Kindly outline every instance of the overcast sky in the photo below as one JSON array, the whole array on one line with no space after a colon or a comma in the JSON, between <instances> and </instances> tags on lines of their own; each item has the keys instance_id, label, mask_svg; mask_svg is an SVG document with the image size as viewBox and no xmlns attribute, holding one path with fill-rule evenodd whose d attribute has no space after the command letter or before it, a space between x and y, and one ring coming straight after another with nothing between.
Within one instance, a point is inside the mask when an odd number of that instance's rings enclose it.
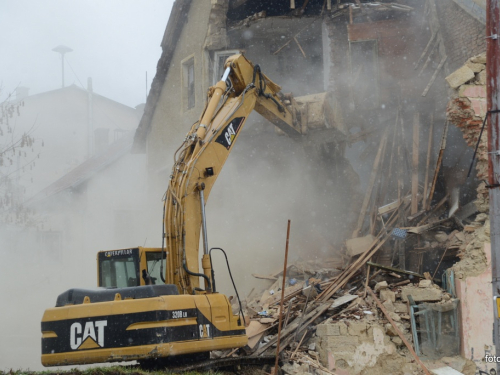
<instances>
[{"instance_id":1,"label":"overcast sky","mask_svg":"<svg viewBox=\"0 0 500 375\"><path fill-rule=\"evenodd\" d=\"M0 80L2 91L0 98L5 98L5 94L19 86L30 87L29 95L61 88L61 55L51 50L57 46L64 45L74 50L65 55L65 86L72 84L87 87L87 77L92 77L94 92L133 107L145 101L146 89L145 75L148 74L148 91L156 70L156 65L161 53L160 45L174 0L0 0L0 24L2 28L0 35Z\"/></svg>"}]
</instances>

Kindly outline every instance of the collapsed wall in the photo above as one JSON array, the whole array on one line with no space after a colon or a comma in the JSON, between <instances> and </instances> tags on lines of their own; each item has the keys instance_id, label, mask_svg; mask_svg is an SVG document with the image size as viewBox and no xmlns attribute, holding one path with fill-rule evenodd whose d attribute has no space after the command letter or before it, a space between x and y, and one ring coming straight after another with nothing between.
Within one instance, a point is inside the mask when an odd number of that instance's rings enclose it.
<instances>
[{"instance_id":1,"label":"collapsed wall","mask_svg":"<svg viewBox=\"0 0 500 375\"><path fill-rule=\"evenodd\" d=\"M488 163L487 130L481 131L486 114L486 53L471 58L461 67L447 77L447 82L454 91L454 96L448 104L447 113L448 120L461 130L468 145L475 149L477 145L476 164L475 168L477 179L481 181L477 188L477 198L475 204L479 213L471 223L465 227L463 233L465 240L460 247L458 254L460 260L451 268L455 271L457 295L461 300L462 346L462 354L467 358L471 358L480 370L487 371L494 366L485 362L484 355L495 353L491 332L493 324L493 302L491 296L491 255L489 209L489 194L485 181L488 176Z\"/></svg>"}]
</instances>

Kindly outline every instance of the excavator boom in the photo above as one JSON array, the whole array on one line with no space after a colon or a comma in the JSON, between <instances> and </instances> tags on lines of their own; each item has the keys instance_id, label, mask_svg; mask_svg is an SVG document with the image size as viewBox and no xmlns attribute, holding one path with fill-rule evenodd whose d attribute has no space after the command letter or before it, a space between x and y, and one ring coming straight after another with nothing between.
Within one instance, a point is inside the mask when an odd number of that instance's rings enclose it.
<instances>
[{"instance_id":1,"label":"excavator boom","mask_svg":"<svg viewBox=\"0 0 500 375\"><path fill-rule=\"evenodd\" d=\"M254 109L284 132L293 137L299 137L307 131L307 103L301 105L290 95L282 95L278 86L242 55L234 55L227 60L222 80L209 89L209 100L199 120L191 128L181 146L177 151L164 201L164 230L161 248L135 248L98 252L98 289L70 289L59 296L56 307L46 310L42 319L42 362L45 366L68 365L133 360L148 362L158 359L240 347L247 344L243 315L234 315L228 298L214 290L206 229L205 205L213 186L238 138L249 115ZM201 274L198 265L200 232L203 232L203 253ZM204 279L204 287L200 287L200 277Z\"/></svg>"}]
</instances>

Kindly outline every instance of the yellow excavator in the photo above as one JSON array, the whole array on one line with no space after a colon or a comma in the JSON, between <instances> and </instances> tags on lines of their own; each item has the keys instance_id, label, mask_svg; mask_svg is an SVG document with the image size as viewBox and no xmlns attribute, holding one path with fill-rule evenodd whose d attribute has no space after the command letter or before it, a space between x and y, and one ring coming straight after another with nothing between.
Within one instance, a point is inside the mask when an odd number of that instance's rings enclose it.
<instances>
[{"instance_id":1,"label":"yellow excavator","mask_svg":"<svg viewBox=\"0 0 500 375\"><path fill-rule=\"evenodd\" d=\"M134 360L145 362L191 355L206 354L210 351L242 347L246 345L245 320L241 307L238 315L234 315L231 304L226 296L217 292L211 260L212 249L208 247L205 213L205 202L250 113L254 109L291 137L298 137L307 131L307 123L315 114L306 112L309 104L325 106L325 94L302 101L280 93L281 88L262 73L259 67L240 54L229 57L225 64L225 71L221 80L209 89L208 101L199 121L192 126L180 148L175 152L175 161L164 198L164 230L161 248L147 248L141 247L99 252L97 256L98 289L71 289L58 296L56 306L45 311L41 322L42 338L42 365L47 366L71 365ZM203 235L202 273L199 270L199 254L200 231ZM200 278L205 281L200 287Z\"/></svg>"}]
</instances>

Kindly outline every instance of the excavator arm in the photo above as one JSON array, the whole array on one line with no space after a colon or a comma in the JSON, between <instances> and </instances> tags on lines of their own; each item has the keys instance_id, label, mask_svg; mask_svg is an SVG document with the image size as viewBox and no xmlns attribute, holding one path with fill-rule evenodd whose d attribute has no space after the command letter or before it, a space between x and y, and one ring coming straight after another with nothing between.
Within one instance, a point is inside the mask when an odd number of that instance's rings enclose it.
<instances>
[{"instance_id":1,"label":"excavator arm","mask_svg":"<svg viewBox=\"0 0 500 375\"><path fill-rule=\"evenodd\" d=\"M211 265L209 260L204 207L212 188L228 157L250 113L255 110L290 136L296 137L301 135L301 112L291 96L285 97L280 94L281 87L274 83L261 72L258 65L254 65L242 55L232 55L226 62L224 75L216 85L210 88L207 104L201 118L192 126L180 148L177 150L168 188L164 198L164 242L167 255L165 283L177 285L181 293L188 294L201 290L199 284L199 277L205 278L205 290L209 292L211 288ZM199 273L198 259L200 231L204 233L204 253L202 261L203 273Z\"/></svg>"},{"instance_id":2,"label":"excavator arm","mask_svg":"<svg viewBox=\"0 0 500 375\"><path fill-rule=\"evenodd\" d=\"M55 307L46 310L42 319L42 362L45 366L68 365L136 360L146 364L171 357L188 356L244 346L247 342L244 320L233 314L229 300L221 293L212 293L211 267L205 221L205 202L249 115L254 109L283 131L293 137L301 137L309 126L321 124L322 100L326 94L317 94L295 101L292 96L280 95L280 87L266 77L242 55L234 55L227 60L223 79L210 89L206 107L200 119L193 125L176 153L168 188L164 198L164 232L162 248L132 248L100 252L98 256L98 289L71 289L59 295ZM204 244L201 274L198 265L200 232L203 232ZM160 262L161 266L160 277L166 285L154 281L158 275L154 265ZM200 289L200 277L205 279L204 288ZM163 261L166 252L165 267Z\"/></svg>"}]
</instances>

